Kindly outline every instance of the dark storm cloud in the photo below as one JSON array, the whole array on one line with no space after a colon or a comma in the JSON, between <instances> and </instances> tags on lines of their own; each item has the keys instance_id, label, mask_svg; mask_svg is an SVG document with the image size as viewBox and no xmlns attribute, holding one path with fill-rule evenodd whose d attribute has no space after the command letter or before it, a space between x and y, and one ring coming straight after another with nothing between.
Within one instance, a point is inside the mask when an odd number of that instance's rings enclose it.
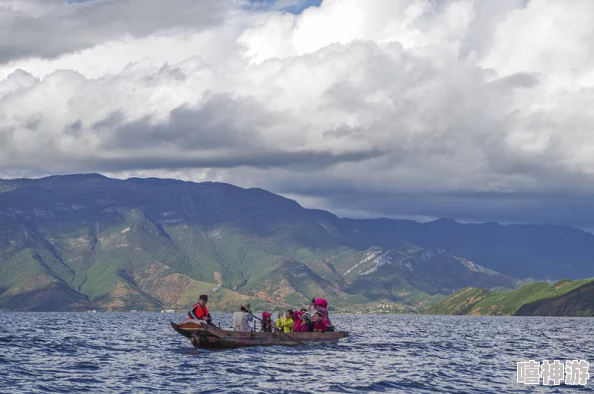
<instances>
[{"instance_id":1,"label":"dark storm cloud","mask_svg":"<svg viewBox=\"0 0 594 394\"><path fill-rule=\"evenodd\" d=\"M85 52L55 60L33 59L0 66L0 174L43 175L49 173L102 172L118 176L156 176L201 180L216 180L293 195L332 211L362 213L370 216L453 217L461 220L573 224L593 229L594 171L594 112L592 23L594 2L578 2L567 8L563 2L507 0L497 1L328 1L297 16L252 9L243 1L157 0L98 0L76 5L56 0L15 0L0 13L0 55L5 60L23 56L50 57L85 48ZM92 47L111 40L110 46Z\"/></svg>"},{"instance_id":2,"label":"dark storm cloud","mask_svg":"<svg viewBox=\"0 0 594 394\"><path fill-rule=\"evenodd\" d=\"M126 124L122 115L116 112L94 125L95 129L107 128L109 136L103 140L102 147L106 149L124 149L165 146L181 150L208 150L213 149L242 147L247 150L256 148L265 142L259 134L259 129L273 124L279 121L278 115L268 112L251 99L233 99L227 95L214 95L206 100L197 110L184 105L172 110L167 122L155 124L151 116L147 116L139 120Z\"/></svg>"},{"instance_id":3,"label":"dark storm cloud","mask_svg":"<svg viewBox=\"0 0 594 394\"><path fill-rule=\"evenodd\" d=\"M194 32L220 22L223 17L223 2L206 0L95 0L82 3L68 3L64 0L24 0L20 4L0 4L0 63L27 57L53 58L65 53L89 48L107 41L120 39L125 35L136 37L143 37L173 28L182 29L191 27Z\"/></svg>"},{"instance_id":4,"label":"dark storm cloud","mask_svg":"<svg viewBox=\"0 0 594 394\"><path fill-rule=\"evenodd\" d=\"M326 151L301 151L297 152L269 151L255 151L249 152L226 151L221 153L207 154L183 155L186 157L161 157L155 154L144 158L140 155L128 158L90 159L80 165L94 171L108 171L162 169L206 168L223 169L230 169L240 167L251 167L259 169L267 169L282 168L300 171L316 171L339 163L352 162L360 162L381 156L383 152L375 150L344 153L334 153Z\"/></svg>"},{"instance_id":5,"label":"dark storm cloud","mask_svg":"<svg viewBox=\"0 0 594 394\"><path fill-rule=\"evenodd\" d=\"M280 187L277 192L293 195L297 198L314 196L322 199L323 205L331 210L335 207L340 216L389 217L426 217L433 218L448 217L463 221L482 223L492 221L507 223L565 225L585 229L594 229L594 200L591 194L555 193L503 193L491 192L487 193L467 192L446 193L432 192L421 193L391 192L373 192L358 190L348 190L338 184L336 188L329 187L318 190L310 188L301 192L296 192L290 188Z\"/></svg>"},{"instance_id":6,"label":"dark storm cloud","mask_svg":"<svg viewBox=\"0 0 594 394\"><path fill-rule=\"evenodd\" d=\"M498 86L504 90L517 87L520 88L529 88L534 86L538 84L538 76L528 73L517 73L499 79L493 82L493 83L501 86Z\"/></svg>"},{"instance_id":7,"label":"dark storm cloud","mask_svg":"<svg viewBox=\"0 0 594 394\"><path fill-rule=\"evenodd\" d=\"M122 171L153 170L206 169L231 169L245 167L249 167L261 170L281 169L287 169L300 172L314 172L341 163L355 163L373 159L382 156L384 152L373 150L344 153L336 153L325 151L306 151L294 152L272 151L236 151L228 150L221 152L188 154L184 155L152 154L144 156L140 153L130 157L103 158L99 157L88 157L84 161L66 157L55 159L50 162L45 162L39 167L31 165L6 166L2 168L4 174L25 174L29 176L67 173L73 168L77 168L77 172L118 172Z\"/></svg>"},{"instance_id":8,"label":"dark storm cloud","mask_svg":"<svg viewBox=\"0 0 594 394\"><path fill-rule=\"evenodd\" d=\"M209 95L198 108L194 108L184 105L173 109L166 120L156 122L151 115L129 122L121 111L115 111L86 128L83 122L79 119L66 125L63 130L64 134L77 140L93 137L97 137L101 142L97 150L87 152L85 156L75 155L79 152L56 156L49 148L46 152L51 161L38 156L38 172L61 173L75 166L78 171L95 172L111 172L140 170L195 169L231 169L239 167L249 167L265 170L281 168L299 172L314 172L341 163L355 163L382 157L389 152L378 148L362 148L357 150L336 152L326 149L304 149L292 150L282 149L271 144L260 131L283 121L282 114L267 110L250 98L231 98L228 94ZM28 163L20 166L16 165L4 168L10 172L35 173L33 164ZM32 133L43 132L43 125L37 121Z\"/></svg>"}]
</instances>

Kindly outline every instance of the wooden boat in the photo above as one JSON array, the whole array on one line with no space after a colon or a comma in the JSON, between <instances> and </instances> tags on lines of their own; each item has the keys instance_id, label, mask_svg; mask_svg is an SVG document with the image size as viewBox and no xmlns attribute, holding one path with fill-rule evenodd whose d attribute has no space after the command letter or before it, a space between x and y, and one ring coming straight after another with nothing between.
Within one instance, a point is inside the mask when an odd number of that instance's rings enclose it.
<instances>
[{"instance_id":1,"label":"wooden boat","mask_svg":"<svg viewBox=\"0 0 594 394\"><path fill-rule=\"evenodd\" d=\"M277 330L273 330L273 332L265 332L253 331L245 332L221 329L202 321L189 319L178 324L170 322L175 331L190 339L193 346L197 348L212 349L226 349L253 346L269 346L273 345L282 346L294 346L315 344L322 343L337 343L339 339L347 337L349 333L345 331L319 332L299 332L283 333Z\"/></svg>"}]
</instances>

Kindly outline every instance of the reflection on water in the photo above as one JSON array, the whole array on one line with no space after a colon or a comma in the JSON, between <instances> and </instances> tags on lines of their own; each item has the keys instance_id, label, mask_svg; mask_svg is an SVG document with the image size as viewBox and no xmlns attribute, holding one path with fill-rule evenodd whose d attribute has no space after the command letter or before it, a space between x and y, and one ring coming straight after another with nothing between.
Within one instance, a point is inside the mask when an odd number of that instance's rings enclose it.
<instances>
[{"instance_id":1,"label":"reflection on water","mask_svg":"<svg viewBox=\"0 0 594 394\"><path fill-rule=\"evenodd\" d=\"M584 386L528 386L516 383L516 361L584 359L594 364L593 318L427 316L379 315L332 315L337 329L350 331L351 335L336 345L324 344L301 347L261 347L216 351L193 349L189 340L175 332L168 323L186 318L184 314L131 313L0 313L0 392L145 392L149 391L302 393L325 392L347 393L376 392L428 393L433 392L481 392L504 393L527 392L593 392L594 377ZM231 326L231 314L212 314L223 328Z\"/></svg>"}]
</instances>

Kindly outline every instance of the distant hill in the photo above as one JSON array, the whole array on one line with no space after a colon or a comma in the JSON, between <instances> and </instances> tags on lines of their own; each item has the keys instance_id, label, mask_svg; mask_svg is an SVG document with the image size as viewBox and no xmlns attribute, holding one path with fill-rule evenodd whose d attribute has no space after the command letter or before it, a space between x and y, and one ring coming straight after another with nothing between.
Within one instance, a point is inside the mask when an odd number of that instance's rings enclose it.
<instances>
[{"instance_id":1,"label":"distant hill","mask_svg":"<svg viewBox=\"0 0 594 394\"><path fill-rule=\"evenodd\" d=\"M561 280L553 284L538 282L525 285L515 290L507 292L490 291L485 289L473 288L464 288L448 298L428 308L425 312L429 314L452 315L508 315L531 316L594 316L594 279L573 281L569 280Z\"/></svg>"},{"instance_id":2,"label":"distant hill","mask_svg":"<svg viewBox=\"0 0 594 394\"><path fill-rule=\"evenodd\" d=\"M502 225L494 222L482 224L461 224L452 219L444 218L432 222L420 223L408 220L374 219L361 220L345 219L345 223L365 232L370 237L388 236L406 240L424 249L440 248L451 254L464 258L501 273L520 278L533 278L539 280L557 280L562 278L577 279L594 276L594 237L591 233L570 227L546 225Z\"/></svg>"},{"instance_id":3,"label":"distant hill","mask_svg":"<svg viewBox=\"0 0 594 394\"><path fill-rule=\"evenodd\" d=\"M112 179L94 174L27 179L0 180L0 309L23 310L77 310L104 308L116 310L187 309L200 293L209 292L211 309L232 310L242 301L249 301L255 308L296 307L316 296L326 296L334 307L366 310L371 305L385 303L405 305L421 310L468 286L513 289L520 280L594 276L594 235L570 227L478 225L462 224L447 219L423 224L405 220L360 220L339 218L329 212L303 208L297 202L260 189L245 189L222 183L196 183L167 179Z\"/></svg>"}]
</instances>

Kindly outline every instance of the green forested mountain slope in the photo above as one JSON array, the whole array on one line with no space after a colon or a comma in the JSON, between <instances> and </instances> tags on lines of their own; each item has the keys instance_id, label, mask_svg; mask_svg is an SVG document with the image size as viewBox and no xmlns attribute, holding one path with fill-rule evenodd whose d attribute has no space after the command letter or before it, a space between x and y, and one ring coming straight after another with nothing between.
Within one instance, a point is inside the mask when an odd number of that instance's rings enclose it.
<instances>
[{"instance_id":1,"label":"green forested mountain slope","mask_svg":"<svg viewBox=\"0 0 594 394\"><path fill-rule=\"evenodd\" d=\"M507 292L501 292L471 287L462 289L455 294L431 307L425 311L430 314L455 315L523 315L528 316L532 315L545 316L593 316L594 310L594 279L587 280L561 280L552 284L537 282L522 286L515 290Z\"/></svg>"},{"instance_id":2,"label":"green forested mountain slope","mask_svg":"<svg viewBox=\"0 0 594 394\"><path fill-rule=\"evenodd\" d=\"M401 230L412 225L409 221L376 221L341 219L325 211L305 209L294 201L259 189L244 189L221 183L195 183L162 179L138 179L118 180L91 174L0 181L0 308L22 310L62 310L95 308L136 309L186 308L200 293L210 292L212 309L236 308L238 302L246 300L259 307L298 305L315 296L327 296L335 307L398 303L420 307L437 301L465 286L514 288L517 280L507 272L499 273L493 257L485 260L491 267L469 258L467 250L443 247L432 235L421 243L418 229L409 237ZM594 239L575 229L562 228L570 242L585 242L572 262L587 261ZM538 264L541 252L524 250L518 254L532 264ZM505 269L510 250L504 249L499 265ZM549 264L565 265L567 261L560 258ZM419 225L427 227L435 235L434 223ZM531 239L537 236L528 229L525 238ZM500 241L495 238L493 250Z\"/></svg>"}]
</instances>

